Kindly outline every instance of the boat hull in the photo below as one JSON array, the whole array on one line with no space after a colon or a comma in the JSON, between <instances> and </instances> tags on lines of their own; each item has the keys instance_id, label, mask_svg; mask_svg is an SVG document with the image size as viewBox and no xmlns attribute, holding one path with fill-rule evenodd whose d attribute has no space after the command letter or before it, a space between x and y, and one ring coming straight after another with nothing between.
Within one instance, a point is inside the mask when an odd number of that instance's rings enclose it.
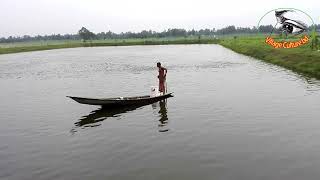
<instances>
[{"instance_id":1,"label":"boat hull","mask_svg":"<svg viewBox=\"0 0 320 180\"><path fill-rule=\"evenodd\" d=\"M90 98L76 97L70 96L66 96L72 99L81 104L93 105L104 106L118 107L119 106L126 106L145 105L150 104L166 99L170 97L173 97L172 93L167 93L169 94L166 94L154 97L146 96L128 97L108 98L104 99Z\"/></svg>"}]
</instances>

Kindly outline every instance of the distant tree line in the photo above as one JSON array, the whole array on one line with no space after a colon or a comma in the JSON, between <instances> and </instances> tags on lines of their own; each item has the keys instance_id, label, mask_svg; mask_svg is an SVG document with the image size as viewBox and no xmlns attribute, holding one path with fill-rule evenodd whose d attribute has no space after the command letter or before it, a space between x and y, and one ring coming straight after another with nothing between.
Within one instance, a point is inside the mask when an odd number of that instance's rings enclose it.
<instances>
[{"instance_id":1,"label":"distant tree line","mask_svg":"<svg viewBox=\"0 0 320 180\"><path fill-rule=\"evenodd\" d=\"M76 40L80 39L78 34L63 34L65 35L58 34L54 34L52 35L46 35L40 36L42 35L32 36L27 35L21 36L15 36L17 37L10 36L7 38L0 38L0 43L4 43L19 42L35 41L40 40L46 41L49 40Z\"/></svg>"},{"instance_id":2,"label":"distant tree line","mask_svg":"<svg viewBox=\"0 0 320 180\"><path fill-rule=\"evenodd\" d=\"M0 38L0 43L24 42L29 41L38 41L43 40L41 41L54 40L94 40L117 39L140 38L154 38L177 37L202 36L214 36L218 35L241 34L248 34L260 32L263 33L269 33L274 30L272 25L263 25L258 28L254 27L250 28L251 27L236 27L233 25L224 28L218 29L213 28L213 29L188 30L176 28L170 29L165 30L161 32L158 32L150 30L144 30L140 32L127 32L115 33L110 31L97 33L96 34L88 30L87 28L83 27L79 30L77 34L66 34L62 35L60 34L31 36L27 35L14 37L10 36L7 38ZM319 31L320 29L320 24L314 26ZM308 27L311 29L312 27Z\"/></svg>"}]
</instances>

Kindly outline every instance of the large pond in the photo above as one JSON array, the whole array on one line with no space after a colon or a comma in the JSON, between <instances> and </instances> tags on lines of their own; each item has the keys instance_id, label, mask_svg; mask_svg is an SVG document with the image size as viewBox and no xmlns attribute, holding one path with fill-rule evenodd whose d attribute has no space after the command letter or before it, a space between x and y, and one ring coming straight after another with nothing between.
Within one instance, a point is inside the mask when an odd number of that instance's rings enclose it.
<instances>
[{"instance_id":1,"label":"large pond","mask_svg":"<svg viewBox=\"0 0 320 180\"><path fill-rule=\"evenodd\" d=\"M53 50L4 55L0 55L0 123L0 179L26 180L41 179L80 179L165 180L224 179L233 180L246 179L284 180L320 179L320 81L305 78L286 69L235 53L218 45L171 45L160 46L102 47ZM169 92L174 92L174 97L163 102L134 109L106 110L99 107L79 104L65 96L104 97L133 96L150 94L150 86L157 85L156 61L160 61L168 70L167 84Z\"/></svg>"}]
</instances>

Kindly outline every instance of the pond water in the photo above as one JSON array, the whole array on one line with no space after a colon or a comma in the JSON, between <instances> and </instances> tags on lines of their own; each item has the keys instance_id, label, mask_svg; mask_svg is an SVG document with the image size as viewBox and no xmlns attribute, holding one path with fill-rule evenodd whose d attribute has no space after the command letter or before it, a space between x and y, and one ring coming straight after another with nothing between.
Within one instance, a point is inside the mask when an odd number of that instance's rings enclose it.
<instances>
[{"instance_id":1,"label":"pond water","mask_svg":"<svg viewBox=\"0 0 320 180\"><path fill-rule=\"evenodd\" d=\"M152 179L192 180L197 179L227 179L232 180L247 179L284 180L319 179L320 175L320 82L313 79L307 79L286 69L235 53L218 45L169 45L160 46L102 47L65 49L4 55L0 55L0 100L0 179L78 179L127 179L131 180ZM65 96L96 97L111 97L145 95L150 94L150 86L157 85L157 73L156 64L159 60L168 70L167 82L168 92L174 92L174 96L163 102L132 109L105 110L99 107L79 104Z\"/></svg>"}]
</instances>

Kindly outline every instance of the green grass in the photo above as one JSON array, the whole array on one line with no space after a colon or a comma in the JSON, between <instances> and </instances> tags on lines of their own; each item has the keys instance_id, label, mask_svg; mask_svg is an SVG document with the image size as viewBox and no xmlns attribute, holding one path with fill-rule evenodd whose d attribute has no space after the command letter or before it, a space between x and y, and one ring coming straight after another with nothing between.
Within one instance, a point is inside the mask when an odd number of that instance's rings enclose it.
<instances>
[{"instance_id":1,"label":"green grass","mask_svg":"<svg viewBox=\"0 0 320 180\"><path fill-rule=\"evenodd\" d=\"M310 46L307 43L306 45L291 49L276 49L268 45L264 41L264 37L259 36L255 37L241 37L234 39L228 38L230 39L225 39L221 40L220 44L225 47L242 54L257 58L273 64L275 64L305 75L319 79L320 79L320 51L311 50Z\"/></svg>"},{"instance_id":2,"label":"green grass","mask_svg":"<svg viewBox=\"0 0 320 180\"><path fill-rule=\"evenodd\" d=\"M32 51L47 50L54 49L69 48L84 47L107 46L122 46L145 45L159 45L182 44L211 44L216 43L220 40L208 37L202 37L200 40L196 37L188 37L186 38L182 37L180 38L158 38L136 39L121 39L99 40L95 40L88 42L82 42L73 40L69 41L37 41L33 42L11 43L4 43L0 44L0 54L4 54L24 52Z\"/></svg>"}]
</instances>

